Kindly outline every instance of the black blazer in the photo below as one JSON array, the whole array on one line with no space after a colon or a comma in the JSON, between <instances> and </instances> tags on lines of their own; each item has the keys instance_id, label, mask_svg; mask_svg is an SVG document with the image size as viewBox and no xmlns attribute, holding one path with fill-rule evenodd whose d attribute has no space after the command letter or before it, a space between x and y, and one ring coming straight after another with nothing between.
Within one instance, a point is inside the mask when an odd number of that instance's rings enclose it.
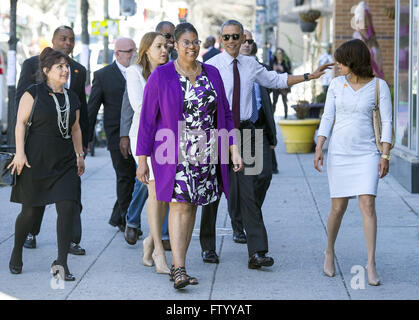
<instances>
[{"instance_id":1,"label":"black blazer","mask_svg":"<svg viewBox=\"0 0 419 320\"><path fill-rule=\"evenodd\" d=\"M205 62L216 55L220 53L221 53L221 51L213 47L214 48L210 48L212 49L208 51L203 55L203 62Z\"/></svg>"},{"instance_id":2,"label":"black blazer","mask_svg":"<svg viewBox=\"0 0 419 320\"><path fill-rule=\"evenodd\" d=\"M94 73L94 77L91 92L88 103L89 129L89 141L93 139L94 128L96 121L97 115L101 105L103 104L104 108L104 127L107 138L107 145L109 150L119 150L120 134L120 126L122 99L125 89L126 81L115 61L113 63L102 68Z\"/></svg>"},{"instance_id":3,"label":"black blazer","mask_svg":"<svg viewBox=\"0 0 419 320\"><path fill-rule=\"evenodd\" d=\"M269 94L271 90L261 86L259 86L261 95L261 107L259 110L258 119L255 124L255 127L259 129L263 129L269 140L269 144L275 146L277 143L276 131L276 127L274 117L272 103ZM271 70L267 65L262 64L266 69Z\"/></svg>"},{"instance_id":4,"label":"black blazer","mask_svg":"<svg viewBox=\"0 0 419 320\"><path fill-rule=\"evenodd\" d=\"M81 105L80 112L80 119L79 121L82 133L82 138L83 146L87 148L88 144L88 127L89 129L86 95L85 91L86 73L86 69L80 64L70 58L70 69L71 71L70 88L78 97ZM15 101L16 110L18 109L19 103L21 98L28 87L33 84L38 83L36 76L39 66L39 56L33 56L33 57L26 59L22 65L20 76L16 90Z\"/></svg>"}]
</instances>

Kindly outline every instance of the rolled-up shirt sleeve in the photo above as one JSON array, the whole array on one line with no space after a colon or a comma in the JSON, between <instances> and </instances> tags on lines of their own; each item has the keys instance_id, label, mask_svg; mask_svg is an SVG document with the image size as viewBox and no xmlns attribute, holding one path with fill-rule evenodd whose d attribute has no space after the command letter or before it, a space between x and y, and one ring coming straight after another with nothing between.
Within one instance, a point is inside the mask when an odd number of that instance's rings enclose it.
<instances>
[{"instance_id":1,"label":"rolled-up shirt sleeve","mask_svg":"<svg viewBox=\"0 0 419 320\"><path fill-rule=\"evenodd\" d=\"M335 113L336 107L335 102L336 98L334 80L332 80L330 84L328 89L324 108L324 112L321 118L321 120L318 132L318 136L323 136L327 138L329 138L333 125L335 118Z\"/></svg>"},{"instance_id":2,"label":"rolled-up shirt sleeve","mask_svg":"<svg viewBox=\"0 0 419 320\"><path fill-rule=\"evenodd\" d=\"M288 88L288 83L287 85L288 77L288 73L278 73L275 71L268 71L264 66L259 64L255 59L252 66L253 67L253 71L255 75L255 81L260 85L267 88L274 89L281 89Z\"/></svg>"},{"instance_id":3,"label":"rolled-up shirt sleeve","mask_svg":"<svg viewBox=\"0 0 419 320\"><path fill-rule=\"evenodd\" d=\"M387 84L384 80L379 80L380 82L379 89L380 87L380 106L379 104L382 127L382 131L381 142L386 142L392 144L392 105L391 96L389 88Z\"/></svg>"}]
</instances>

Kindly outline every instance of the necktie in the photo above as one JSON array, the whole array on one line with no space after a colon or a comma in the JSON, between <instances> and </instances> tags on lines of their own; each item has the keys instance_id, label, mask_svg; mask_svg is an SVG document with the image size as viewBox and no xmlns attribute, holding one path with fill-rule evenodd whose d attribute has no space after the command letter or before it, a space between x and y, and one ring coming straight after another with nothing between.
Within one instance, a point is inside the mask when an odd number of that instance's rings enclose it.
<instances>
[{"instance_id":1,"label":"necktie","mask_svg":"<svg viewBox=\"0 0 419 320\"><path fill-rule=\"evenodd\" d=\"M258 109L256 95L256 87L254 83L252 90L252 114L250 120L254 123L257 121L258 117Z\"/></svg>"},{"instance_id":2,"label":"necktie","mask_svg":"<svg viewBox=\"0 0 419 320\"><path fill-rule=\"evenodd\" d=\"M233 70L234 80L233 95L232 110L233 120L235 128L239 129L240 125L240 76L237 64L238 60L234 58L233 63Z\"/></svg>"}]
</instances>

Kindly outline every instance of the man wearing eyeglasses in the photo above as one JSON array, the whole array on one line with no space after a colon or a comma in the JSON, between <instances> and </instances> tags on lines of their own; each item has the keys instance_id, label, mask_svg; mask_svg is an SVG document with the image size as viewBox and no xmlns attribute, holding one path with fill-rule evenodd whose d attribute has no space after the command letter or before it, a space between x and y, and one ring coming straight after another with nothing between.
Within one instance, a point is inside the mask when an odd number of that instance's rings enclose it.
<instances>
[{"instance_id":1,"label":"man wearing eyeglasses","mask_svg":"<svg viewBox=\"0 0 419 320\"><path fill-rule=\"evenodd\" d=\"M92 141L97 115L102 103L104 107L104 127L107 139L107 146L111 156L112 162L116 175L116 180L117 197L109 223L113 226L118 227L123 233L125 230L125 216L132 197L133 188L135 183L136 167L134 158L130 155L124 158L120 149L120 125L122 100L126 84L126 77L125 73L130 64L132 57L136 52L136 46L133 40L128 38L118 38L115 43L115 47L114 51L116 60L111 64L106 66L95 72L90 97L88 103L89 125L89 141Z\"/></svg>"},{"instance_id":2,"label":"man wearing eyeglasses","mask_svg":"<svg viewBox=\"0 0 419 320\"><path fill-rule=\"evenodd\" d=\"M224 47L224 51L206 62L217 67L223 80L227 97L231 107L235 128L239 130L241 136L242 148L249 148L254 145L255 137L254 124L251 120L252 112L252 93L255 82L266 88L286 88L294 84L319 78L331 64L320 66L315 72L298 76L279 74L274 71L269 71L252 57L240 54L241 46L247 41L242 24L235 20L228 20L221 25L220 41ZM233 228L233 239L238 239L239 230L234 230L236 223L235 217L241 215L247 243L249 256L248 265L249 269L258 269L264 266L270 266L274 265L274 259L266 255L268 251L268 241L266 229L263 220L260 202L257 199L255 184L256 175L247 174L246 170L239 172L230 171L229 195L228 206ZM204 207L203 214L212 215L216 214L218 203ZM248 142L243 134L244 129L251 129L251 136ZM245 168L253 167L253 163L249 165L244 157Z\"/></svg>"}]
</instances>

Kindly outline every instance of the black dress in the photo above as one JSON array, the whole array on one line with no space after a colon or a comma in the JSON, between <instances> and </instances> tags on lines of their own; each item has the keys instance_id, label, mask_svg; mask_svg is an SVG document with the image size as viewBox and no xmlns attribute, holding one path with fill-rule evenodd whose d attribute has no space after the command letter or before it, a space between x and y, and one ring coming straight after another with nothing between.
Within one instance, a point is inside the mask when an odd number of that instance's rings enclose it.
<instances>
[{"instance_id":1,"label":"black dress","mask_svg":"<svg viewBox=\"0 0 419 320\"><path fill-rule=\"evenodd\" d=\"M57 122L57 112L51 89L45 82L30 86L26 91L30 93L33 98L38 94L38 100L34 110L33 118L25 148L26 157L31 168L24 166L21 175L17 176L16 185L12 188L11 201L35 207L59 202L65 200L73 200L80 204L80 179L77 173L77 162L72 139L66 139L62 137ZM71 129L76 119L76 110L80 108L80 101L76 94L68 90L70 106L69 133L71 137ZM64 93L55 93L58 101L61 106L65 103Z\"/></svg>"}]
</instances>

